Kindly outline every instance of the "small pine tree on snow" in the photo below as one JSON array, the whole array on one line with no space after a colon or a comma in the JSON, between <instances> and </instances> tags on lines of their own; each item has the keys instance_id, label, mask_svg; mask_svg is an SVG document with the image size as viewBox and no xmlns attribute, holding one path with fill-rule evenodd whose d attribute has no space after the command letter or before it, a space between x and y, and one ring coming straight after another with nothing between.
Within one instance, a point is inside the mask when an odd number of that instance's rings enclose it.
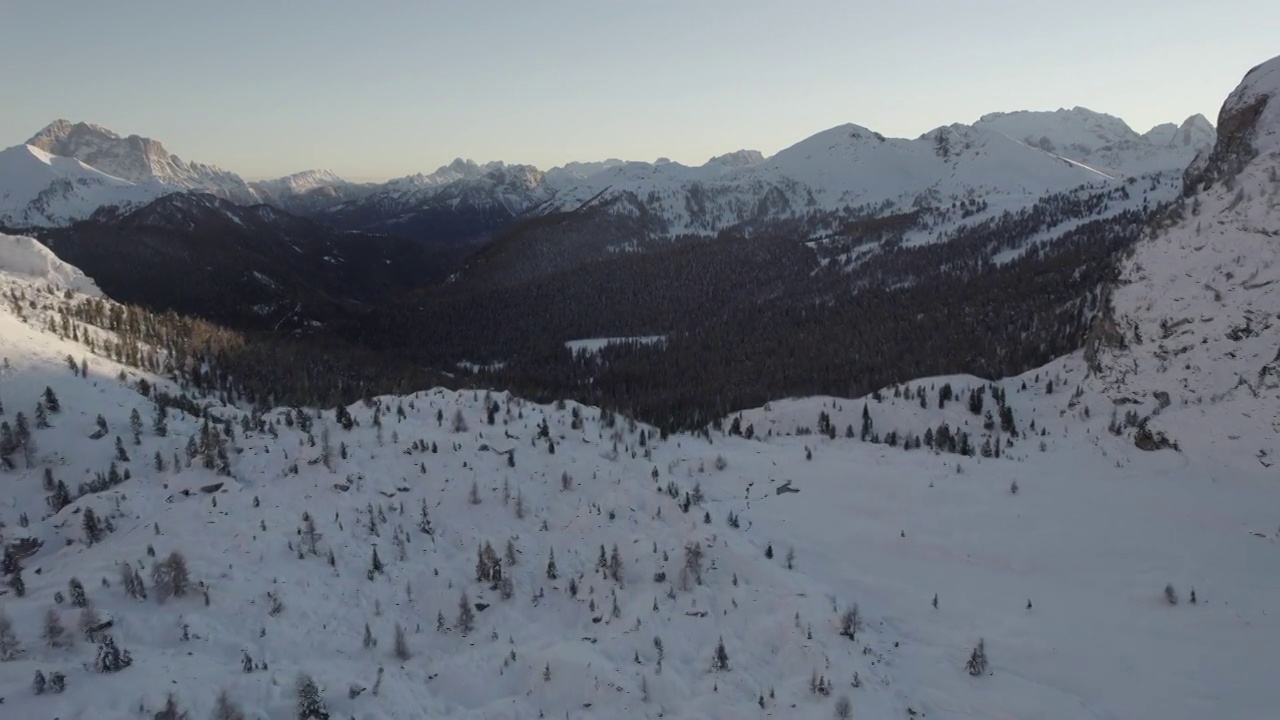
<instances>
[{"instance_id":1,"label":"small pine tree on snow","mask_svg":"<svg viewBox=\"0 0 1280 720\"><path fill-rule=\"evenodd\" d=\"M786 566L788 570L794 569L795 552L794 548L789 548L786 557Z\"/></svg>"},{"instance_id":2,"label":"small pine tree on snow","mask_svg":"<svg viewBox=\"0 0 1280 720\"><path fill-rule=\"evenodd\" d=\"M73 501L70 491L65 482L61 480L54 481L54 486L46 500L47 505L52 513L56 514L59 512Z\"/></svg>"},{"instance_id":3,"label":"small pine tree on snow","mask_svg":"<svg viewBox=\"0 0 1280 720\"><path fill-rule=\"evenodd\" d=\"M460 597L459 606L459 614L457 620L456 626L464 636L467 635L475 629L475 618L473 609L467 595L464 591Z\"/></svg>"},{"instance_id":4,"label":"small pine tree on snow","mask_svg":"<svg viewBox=\"0 0 1280 720\"><path fill-rule=\"evenodd\" d=\"M551 679L551 673L549 663L546 663L542 674L542 678L545 682L549 682Z\"/></svg>"},{"instance_id":5,"label":"small pine tree on snow","mask_svg":"<svg viewBox=\"0 0 1280 720\"><path fill-rule=\"evenodd\" d=\"M468 495L468 502L473 505L477 505L481 503L481 500L479 495L477 482L473 479Z\"/></svg>"},{"instance_id":6,"label":"small pine tree on snow","mask_svg":"<svg viewBox=\"0 0 1280 720\"><path fill-rule=\"evenodd\" d=\"M862 625L859 610L857 604L854 604L841 615L841 635L847 637L851 640L856 641L856 636Z\"/></svg>"},{"instance_id":7,"label":"small pine tree on snow","mask_svg":"<svg viewBox=\"0 0 1280 720\"><path fill-rule=\"evenodd\" d=\"M364 628L363 647L366 649L370 649L376 646L376 640L371 631L370 625L366 621Z\"/></svg>"},{"instance_id":8,"label":"small pine tree on snow","mask_svg":"<svg viewBox=\"0 0 1280 720\"><path fill-rule=\"evenodd\" d=\"M69 582L69 595L72 607L79 608L85 608L89 603L86 594L84 586L78 578L72 577Z\"/></svg>"},{"instance_id":9,"label":"small pine tree on snow","mask_svg":"<svg viewBox=\"0 0 1280 720\"><path fill-rule=\"evenodd\" d=\"M613 545L608 565L608 575L620 585L623 585L623 564L617 544Z\"/></svg>"},{"instance_id":10,"label":"small pine tree on snow","mask_svg":"<svg viewBox=\"0 0 1280 720\"><path fill-rule=\"evenodd\" d=\"M33 693L36 695L42 695L47 687L46 679L43 673L39 670L36 670L32 685Z\"/></svg>"},{"instance_id":11,"label":"small pine tree on snow","mask_svg":"<svg viewBox=\"0 0 1280 720\"><path fill-rule=\"evenodd\" d=\"M0 662L7 662L17 659L23 652L22 646L13 629L11 618L0 608Z\"/></svg>"},{"instance_id":12,"label":"small pine tree on snow","mask_svg":"<svg viewBox=\"0 0 1280 720\"><path fill-rule=\"evenodd\" d=\"M932 605L935 610L938 608L938 595L935 593L932 600Z\"/></svg>"},{"instance_id":13,"label":"small pine tree on snow","mask_svg":"<svg viewBox=\"0 0 1280 720\"><path fill-rule=\"evenodd\" d=\"M966 668L970 675L976 677L986 674L988 666L988 660L985 651L985 641L980 639L978 644L972 651L970 657L966 663Z\"/></svg>"},{"instance_id":14,"label":"small pine tree on snow","mask_svg":"<svg viewBox=\"0 0 1280 720\"><path fill-rule=\"evenodd\" d=\"M1178 597L1176 591L1171 583L1165 586L1164 591L1164 596L1168 604L1173 605L1178 605Z\"/></svg>"},{"instance_id":15,"label":"small pine tree on snow","mask_svg":"<svg viewBox=\"0 0 1280 720\"><path fill-rule=\"evenodd\" d=\"M766 546L765 554L766 559L771 559L774 557L774 553L771 542Z\"/></svg>"},{"instance_id":16,"label":"small pine tree on snow","mask_svg":"<svg viewBox=\"0 0 1280 720\"><path fill-rule=\"evenodd\" d=\"M1190 604L1197 604L1197 598L1195 589L1193 587L1190 592L1189 599Z\"/></svg>"},{"instance_id":17,"label":"small pine tree on snow","mask_svg":"<svg viewBox=\"0 0 1280 720\"><path fill-rule=\"evenodd\" d=\"M91 546L95 544L101 540L104 533L95 513L92 508L85 508L82 519L82 527L85 537L86 543Z\"/></svg>"},{"instance_id":18,"label":"small pine tree on snow","mask_svg":"<svg viewBox=\"0 0 1280 720\"><path fill-rule=\"evenodd\" d=\"M139 445L143 426L143 421L136 407L131 411L130 418L130 429L133 439L135 445Z\"/></svg>"},{"instance_id":19,"label":"small pine tree on snow","mask_svg":"<svg viewBox=\"0 0 1280 720\"><path fill-rule=\"evenodd\" d=\"M155 435L159 437L166 437L168 433L167 422L167 415L164 405L158 405L152 428Z\"/></svg>"},{"instance_id":20,"label":"small pine tree on snow","mask_svg":"<svg viewBox=\"0 0 1280 720\"><path fill-rule=\"evenodd\" d=\"M379 557L376 546L374 546L372 556L371 565L367 573L367 577L371 580L378 574L382 573L384 570L384 566Z\"/></svg>"},{"instance_id":21,"label":"small pine tree on snow","mask_svg":"<svg viewBox=\"0 0 1280 720\"><path fill-rule=\"evenodd\" d=\"M329 720L329 713L320 692L313 679L309 675L303 674L298 677L296 684L296 720Z\"/></svg>"},{"instance_id":22,"label":"small pine tree on snow","mask_svg":"<svg viewBox=\"0 0 1280 720\"><path fill-rule=\"evenodd\" d=\"M182 597L186 595L190 586L190 580L184 557L179 553L174 551L164 560L152 566L152 585L158 602L162 603L171 597Z\"/></svg>"},{"instance_id":23,"label":"small pine tree on snow","mask_svg":"<svg viewBox=\"0 0 1280 720\"><path fill-rule=\"evenodd\" d=\"M66 631L56 610L50 608L46 613L41 637L50 648L59 649L69 647L72 643L72 637Z\"/></svg>"},{"instance_id":24,"label":"small pine tree on snow","mask_svg":"<svg viewBox=\"0 0 1280 720\"><path fill-rule=\"evenodd\" d=\"M834 709L835 715L838 720L847 720L852 717L852 708L850 700L846 696L841 696L836 702Z\"/></svg>"},{"instance_id":25,"label":"small pine tree on snow","mask_svg":"<svg viewBox=\"0 0 1280 720\"><path fill-rule=\"evenodd\" d=\"M132 658L128 650L120 650L112 636L105 635L99 645L94 665L96 671L102 673L114 673L129 667L132 663Z\"/></svg>"},{"instance_id":26,"label":"small pine tree on snow","mask_svg":"<svg viewBox=\"0 0 1280 720\"><path fill-rule=\"evenodd\" d=\"M728 656L723 641L723 637L721 637L713 654L712 669L715 672L724 672L730 669Z\"/></svg>"},{"instance_id":27,"label":"small pine tree on snow","mask_svg":"<svg viewBox=\"0 0 1280 720\"><path fill-rule=\"evenodd\" d=\"M115 457L118 462L129 462L129 457L124 447L123 442L120 436L116 436L115 445Z\"/></svg>"},{"instance_id":28,"label":"small pine tree on snow","mask_svg":"<svg viewBox=\"0 0 1280 720\"><path fill-rule=\"evenodd\" d=\"M60 412L60 402L56 395L50 386L46 386L43 396L43 403L48 411L55 414Z\"/></svg>"},{"instance_id":29,"label":"small pine tree on snow","mask_svg":"<svg viewBox=\"0 0 1280 720\"><path fill-rule=\"evenodd\" d=\"M408 646L407 639L403 627L397 622L394 629L394 656L402 662L406 661L413 656Z\"/></svg>"},{"instance_id":30,"label":"small pine tree on snow","mask_svg":"<svg viewBox=\"0 0 1280 720\"><path fill-rule=\"evenodd\" d=\"M546 575L549 580L556 580L558 577L553 547L550 551L550 558L547 566Z\"/></svg>"},{"instance_id":31,"label":"small pine tree on snow","mask_svg":"<svg viewBox=\"0 0 1280 720\"><path fill-rule=\"evenodd\" d=\"M37 429L46 429L50 427L45 406L43 402L38 402L35 411L35 420Z\"/></svg>"},{"instance_id":32,"label":"small pine tree on snow","mask_svg":"<svg viewBox=\"0 0 1280 720\"><path fill-rule=\"evenodd\" d=\"M467 432L468 428L467 424L462 412L461 408L457 408L454 413L451 426L452 432L457 433Z\"/></svg>"},{"instance_id":33,"label":"small pine tree on snow","mask_svg":"<svg viewBox=\"0 0 1280 720\"><path fill-rule=\"evenodd\" d=\"M246 716L243 712L230 698L225 690L219 693L215 702L215 706L213 712L210 716L211 720L246 720Z\"/></svg>"}]
</instances>

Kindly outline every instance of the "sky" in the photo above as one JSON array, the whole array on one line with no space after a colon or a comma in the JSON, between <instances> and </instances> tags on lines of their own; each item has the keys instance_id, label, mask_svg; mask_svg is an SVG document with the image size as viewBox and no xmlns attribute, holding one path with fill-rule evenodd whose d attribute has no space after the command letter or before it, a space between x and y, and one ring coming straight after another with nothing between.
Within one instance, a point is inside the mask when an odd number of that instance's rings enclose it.
<instances>
[{"instance_id":1,"label":"sky","mask_svg":"<svg viewBox=\"0 0 1280 720\"><path fill-rule=\"evenodd\" d=\"M119 133L153 137L184 159L216 164L255 180L320 167L360 181L431 171L457 157L534 164L544 169L575 160L668 158L691 165L742 147L769 155L829 127L851 122L897 137L915 137L939 125L974 121L986 112L1082 106L1119 116L1139 131L1201 112L1214 123L1222 101L1248 69L1280 52L1280 1L1010 0L679 0L505 1L282 0L3 0L0 10L6 40L0 44L0 147L21 143L55 118L97 122Z\"/></svg>"}]
</instances>

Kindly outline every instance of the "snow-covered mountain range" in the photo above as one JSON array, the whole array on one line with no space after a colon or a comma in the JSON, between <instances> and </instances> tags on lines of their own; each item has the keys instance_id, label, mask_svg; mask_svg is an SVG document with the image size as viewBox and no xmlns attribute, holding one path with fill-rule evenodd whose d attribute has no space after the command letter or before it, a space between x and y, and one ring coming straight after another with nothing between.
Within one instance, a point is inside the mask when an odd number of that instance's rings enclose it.
<instances>
[{"instance_id":1,"label":"snow-covered mountain range","mask_svg":"<svg viewBox=\"0 0 1280 720\"><path fill-rule=\"evenodd\" d=\"M1212 146L1215 138L1214 126L1202 115L1192 115L1179 125L1163 123L1140 135L1119 118L1079 107L1049 112L1032 112L992 113L981 117L974 127L995 131L1026 144L1089 166L1106 173L1124 177L1184 169L1198 151Z\"/></svg>"},{"instance_id":2,"label":"snow-covered mountain range","mask_svg":"<svg viewBox=\"0 0 1280 720\"><path fill-rule=\"evenodd\" d=\"M502 392L425 388L334 407L275 407L238 389L209 328L116 305L79 272L32 239L0 235L0 471L7 489L0 507L0 706L14 717L175 720L189 718L692 718L1258 718L1280 706L1280 617L1274 610L1280 565L1275 456L1280 451L1275 349L1280 343L1275 243L1280 231L1280 57L1253 69L1221 108L1218 141L1188 169L1186 193L1124 262L1088 347L1016 376L990 381L964 375L918 378L860 398L803 397L741 410L697 433L671 434L577 402L532 403ZM839 152L909 153L872 139ZM974 155L1009 146L990 139Z\"/></svg>"},{"instance_id":3,"label":"snow-covered mountain range","mask_svg":"<svg viewBox=\"0 0 1280 720\"><path fill-rule=\"evenodd\" d=\"M876 215L981 198L996 210L1025 206L1045 195L1083 185L1112 183L1124 177L1181 172L1195 154L1213 143L1213 127L1198 115L1177 126L1164 124L1140 136L1117 118L1078 108L1048 113L1027 112L986 115L975 124L944 126L913 140L888 138L852 123L823 131L767 158L753 149L730 152L693 167L661 159L653 163L614 160L569 164L543 172L531 166L458 160L430 174L417 174L379 184L353 184L325 171L309 171L274 180L250 182L215 166L181 160L156 141L134 135L123 137L98 125L57 120L27 142L52 155L78 159L85 165L149 190L95 195L97 204L136 202L135 195L184 190L210 193L240 204L266 203L296 214L311 214L348 229L391 231L427 238L479 238L517 217L576 208L593 201L624 213L641 213L653 221L656 235L706 234L752 220L802 217L817 211ZM62 199L55 187L45 194L44 210L6 205L0 220L12 226L64 224L91 213L93 205L80 195ZM32 179L0 177L0 193L12 185L47 187Z\"/></svg>"}]
</instances>

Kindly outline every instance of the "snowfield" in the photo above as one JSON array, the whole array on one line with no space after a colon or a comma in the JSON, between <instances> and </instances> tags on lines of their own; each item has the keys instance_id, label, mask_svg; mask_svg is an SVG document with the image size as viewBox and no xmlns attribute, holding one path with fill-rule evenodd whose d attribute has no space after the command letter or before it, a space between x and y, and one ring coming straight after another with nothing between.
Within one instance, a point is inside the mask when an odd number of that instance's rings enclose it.
<instances>
[{"instance_id":1,"label":"snowfield","mask_svg":"<svg viewBox=\"0 0 1280 720\"><path fill-rule=\"evenodd\" d=\"M541 406L497 393L433 390L352 405L353 429L343 430L333 408L319 412L308 435L296 410L276 409L243 425L246 410L199 398L226 442L230 476L187 462L188 438L200 435L202 421L172 408L164 438L151 428L157 409L137 381L176 395L176 383L126 367L46 329L63 297L92 287L29 242L0 237L1 421L31 420L46 385L61 402L47 429L34 429L32 468L17 453L0 509L6 539L36 538L42 547L22 561L26 595L0 594L22 651L0 666L4 717L152 718L171 692L178 707L204 719L222 690L251 718L295 718L294 679L313 675L334 718L829 718L843 696L860 718L1255 718L1280 704L1280 690L1265 671L1280 662L1280 536L1275 474L1224 438L1179 436L1185 452L1145 453L1107 430L1111 400L1095 387L1079 354L1001 383L1018 435L983 430L983 415L970 413L967 393L987 384L965 376L926 379L864 399L808 398L776 402L736 418L754 436L658 437L654 429L574 404ZM133 664L115 673L93 672L98 643L85 640L67 588L74 576ZM48 515L42 480L46 467L73 490L112 464L119 434L132 478ZM1000 459L890 447L886 436L919 436L943 423L979 443L1001 439ZM152 568L175 550L185 555L193 587L186 596L156 602ZM1167 408L1162 420L1206 429L1228 411L1227 404ZM490 542L512 587L477 579L477 552ZM41 638L42 618L52 608L77 643L52 649ZM122 562L138 569L153 596L144 601L128 598L119 579ZM89 508L115 529L90 546L81 526ZM65 692L33 694L35 672L66 674ZM980 638L990 657L989 673L973 678L964 663ZM854 639L841 635L841 614L856 603L862 620ZM701 548L701 584L685 567L685 547ZM474 631L457 628L464 591L476 616ZM112 333L77 322L77 337L93 334L100 350ZM864 405L879 444L845 436L861 432ZM618 547L619 581L597 566ZM722 637L729 667L713 672L713 656ZM396 624L404 629L407 659L393 652ZM135 408L145 422L135 445L128 420ZM87 361L87 377L72 374L66 356ZM90 440L99 413L110 427L105 438ZM939 410L937 394L945 384L958 396ZM825 412L836 437L814 432ZM1165 583L1173 584L1181 602L1166 602ZM433 534L419 528L424 502ZM316 524L313 551L304 514ZM810 692L816 674L829 692ZM383 569L370 572L375 547Z\"/></svg>"}]
</instances>

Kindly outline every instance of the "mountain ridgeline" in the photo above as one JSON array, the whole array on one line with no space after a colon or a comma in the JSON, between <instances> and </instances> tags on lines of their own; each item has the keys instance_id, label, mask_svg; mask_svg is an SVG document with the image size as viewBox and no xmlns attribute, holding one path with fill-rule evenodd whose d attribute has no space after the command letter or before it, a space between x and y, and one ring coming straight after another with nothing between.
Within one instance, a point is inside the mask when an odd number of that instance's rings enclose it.
<instances>
[{"instance_id":1,"label":"mountain ridgeline","mask_svg":"<svg viewBox=\"0 0 1280 720\"><path fill-rule=\"evenodd\" d=\"M0 224L31 234L92 277L108 295L145 311L199 317L236 331L239 357L270 357L275 344L286 343L290 354L337 352L395 360L369 363L358 379L333 379L343 399L404 387L407 378L431 376L450 384L509 388L535 398L571 397L636 415L666 429L689 428L777 397L823 393L851 396L914 377L959 372L991 377L1015 374L1081 346L1100 305L1100 287L1117 276L1117 260L1183 193L1184 170L1213 143L1213 128L1200 116L1139 135L1118 119L1078 108L1047 113L992 114L971 125L945 126L912 140L894 139L853 124L826 130L770 157L744 149L691 167L668 161L575 163L544 172L529 166L463 161L380 185L353 184L320 170L254 183L214 166L184 162L152 139L120 136L96 125L58 121L7 153L22 161L0 175L0 184L36 190L0 203ZM294 403L322 381L284 382Z\"/></svg>"}]
</instances>

